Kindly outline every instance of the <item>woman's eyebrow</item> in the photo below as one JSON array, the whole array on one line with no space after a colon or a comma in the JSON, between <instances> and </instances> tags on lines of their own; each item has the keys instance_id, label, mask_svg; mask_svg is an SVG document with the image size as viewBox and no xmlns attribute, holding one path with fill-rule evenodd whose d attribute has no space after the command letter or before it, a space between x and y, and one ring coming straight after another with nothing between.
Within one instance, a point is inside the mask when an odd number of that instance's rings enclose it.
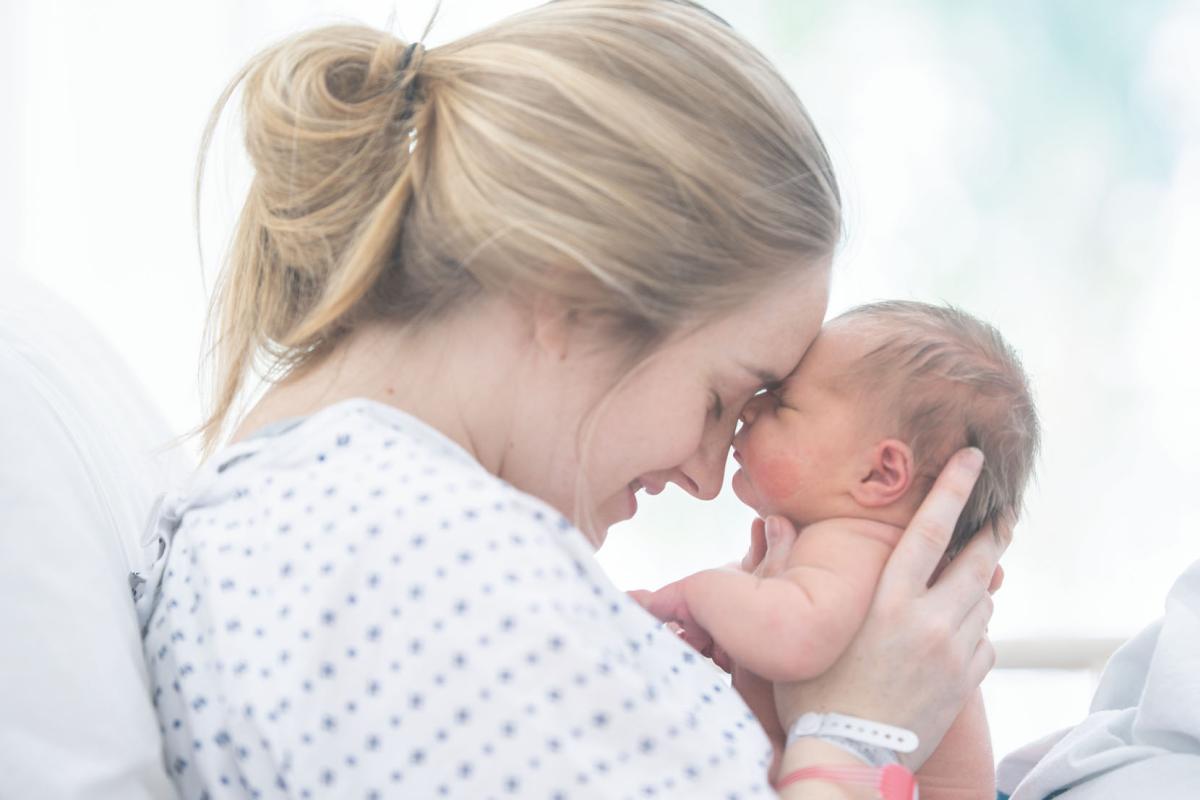
<instances>
[{"instance_id":1,"label":"woman's eyebrow","mask_svg":"<svg viewBox=\"0 0 1200 800\"><path fill-rule=\"evenodd\" d=\"M738 365L745 371L757 379L762 384L768 386L778 384L782 381L776 373L771 370L750 366L738 361Z\"/></svg>"}]
</instances>

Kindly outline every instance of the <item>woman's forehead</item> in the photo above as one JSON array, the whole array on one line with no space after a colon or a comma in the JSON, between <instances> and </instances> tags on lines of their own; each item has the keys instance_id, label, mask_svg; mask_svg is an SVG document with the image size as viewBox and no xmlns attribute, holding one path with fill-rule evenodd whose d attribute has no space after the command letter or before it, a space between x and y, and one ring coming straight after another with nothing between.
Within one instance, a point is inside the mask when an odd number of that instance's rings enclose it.
<instances>
[{"instance_id":1,"label":"woman's forehead","mask_svg":"<svg viewBox=\"0 0 1200 800\"><path fill-rule=\"evenodd\" d=\"M748 348L756 357L752 359L748 355L743 359L747 365L761 372L770 373L781 378L793 370L818 334L826 310L828 298L828 278L826 269L814 269L812 274L802 275L800 280L794 280L765 295L747 307L731 321L741 333Z\"/></svg>"},{"instance_id":2,"label":"woman's forehead","mask_svg":"<svg viewBox=\"0 0 1200 800\"><path fill-rule=\"evenodd\" d=\"M819 330L826 309L828 294L828 270L814 267L742 306L732 313L681 333L674 345L690 349L695 359L710 370L724 374L735 371L760 385L778 382L793 371Z\"/></svg>"},{"instance_id":3,"label":"woman's forehead","mask_svg":"<svg viewBox=\"0 0 1200 800\"><path fill-rule=\"evenodd\" d=\"M835 378L844 374L853 364L857 363L869 348L870 338L864 331L844 323L825 324L805 354L799 365L789 378L799 378L807 381L822 377Z\"/></svg>"},{"instance_id":4,"label":"woman's forehead","mask_svg":"<svg viewBox=\"0 0 1200 800\"><path fill-rule=\"evenodd\" d=\"M729 341L731 346L729 352L735 365L753 382L760 385L770 385L782 380L796 369L816 333L815 326L806 326L794 320L788 324L764 325L752 330L744 329Z\"/></svg>"}]
</instances>

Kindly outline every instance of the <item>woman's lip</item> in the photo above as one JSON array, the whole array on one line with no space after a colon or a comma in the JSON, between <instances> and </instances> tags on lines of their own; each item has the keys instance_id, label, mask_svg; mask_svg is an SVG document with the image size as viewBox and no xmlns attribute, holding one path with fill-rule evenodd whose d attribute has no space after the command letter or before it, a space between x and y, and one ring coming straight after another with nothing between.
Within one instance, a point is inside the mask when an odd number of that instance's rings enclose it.
<instances>
[{"instance_id":1,"label":"woman's lip","mask_svg":"<svg viewBox=\"0 0 1200 800\"><path fill-rule=\"evenodd\" d=\"M652 484L646 483L643 479L639 478L633 481L629 484L629 488L635 492L645 489L647 493L652 496L660 494L665 488L666 483L660 484Z\"/></svg>"},{"instance_id":2,"label":"woman's lip","mask_svg":"<svg viewBox=\"0 0 1200 800\"><path fill-rule=\"evenodd\" d=\"M636 490L631 486L626 489L627 499L627 514L626 519L632 518L636 513L638 509L638 505L636 495Z\"/></svg>"}]
</instances>

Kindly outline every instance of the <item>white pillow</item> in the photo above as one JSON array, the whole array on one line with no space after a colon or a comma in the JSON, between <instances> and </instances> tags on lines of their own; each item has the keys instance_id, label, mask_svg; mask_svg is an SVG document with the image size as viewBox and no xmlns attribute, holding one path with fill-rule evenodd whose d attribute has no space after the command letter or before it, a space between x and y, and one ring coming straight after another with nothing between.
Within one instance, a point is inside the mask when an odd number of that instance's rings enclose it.
<instances>
[{"instance_id":1,"label":"white pillow","mask_svg":"<svg viewBox=\"0 0 1200 800\"><path fill-rule=\"evenodd\" d=\"M11 272L0 280L0 646L0 779L5 797L118 799L175 797L161 755L161 734L152 705L128 574L147 561L139 540L157 494L185 477L191 466L179 450L154 453L172 434L125 365L78 313L39 284Z\"/></svg>"}]
</instances>

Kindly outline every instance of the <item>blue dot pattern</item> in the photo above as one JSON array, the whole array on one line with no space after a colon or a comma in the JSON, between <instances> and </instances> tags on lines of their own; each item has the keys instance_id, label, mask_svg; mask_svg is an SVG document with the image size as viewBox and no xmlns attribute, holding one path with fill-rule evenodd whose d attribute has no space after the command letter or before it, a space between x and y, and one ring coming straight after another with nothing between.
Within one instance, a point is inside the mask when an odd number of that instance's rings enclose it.
<instances>
[{"instance_id":1,"label":"blue dot pattern","mask_svg":"<svg viewBox=\"0 0 1200 800\"><path fill-rule=\"evenodd\" d=\"M768 797L769 742L748 709L716 669L667 631L607 579L582 534L552 508L492 476L461 448L424 423L385 404L357 399L337 403L273 433L234 444L207 462L184 491L161 504L155 519L164 546L146 600L144 643L169 771L183 798L505 798Z\"/></svg>"}]
</instances>

